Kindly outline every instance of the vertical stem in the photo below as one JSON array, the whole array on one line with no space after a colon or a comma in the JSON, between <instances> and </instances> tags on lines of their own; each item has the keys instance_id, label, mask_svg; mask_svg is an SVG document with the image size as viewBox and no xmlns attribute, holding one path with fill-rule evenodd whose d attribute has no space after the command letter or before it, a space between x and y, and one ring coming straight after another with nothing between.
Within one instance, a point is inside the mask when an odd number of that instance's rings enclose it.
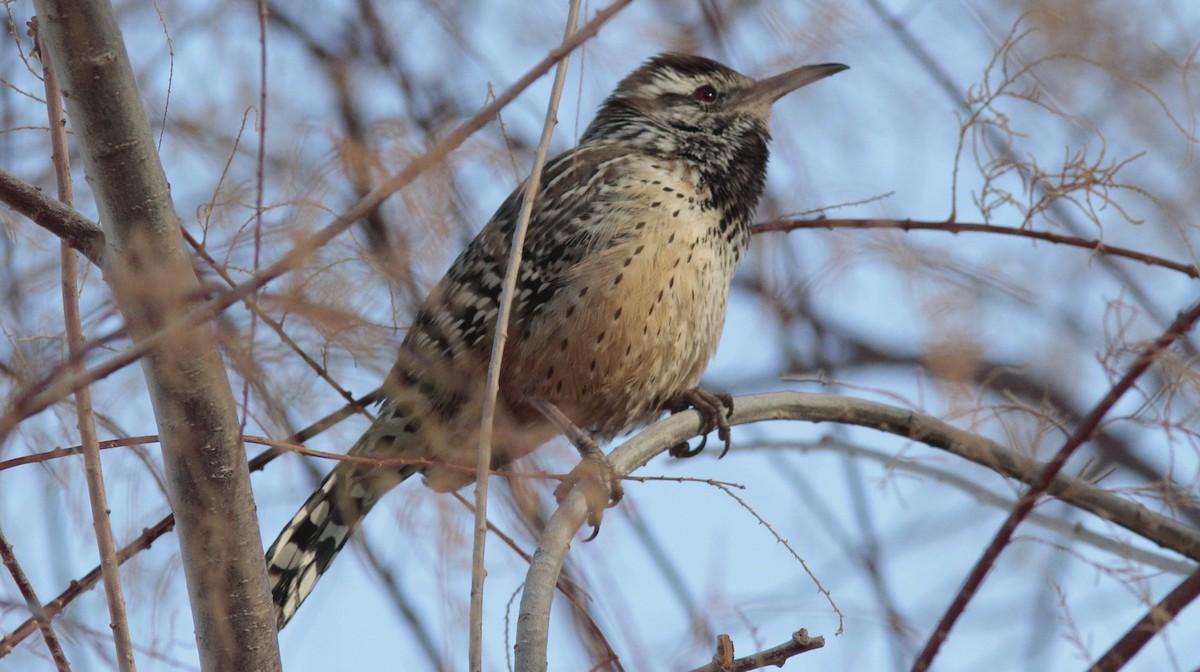
<instances>
[{"instance_id":1,"label":"vertical stem","mask_svg":"<svg viewBox=\"0 0 1200 672\"><path fill-rule=\"evenodd\" d=\"M112 532L89 386L82 386L75 393L76 411L93 523L118 664L121 672L133 672L136 668L120 578L116 547ZM65 119L57 73L50 59L43 56L42 60L51 143L51 157L55 172L58 200L73 209L74 201L69 158L66 145ZM64 240L61 244L61 284L68 359L72 360L84 343L78 300L78 274L76 253ZM78 372L85 368L80 359L74 366Z\"/></svg>"},{"instance_id":2,"label":"vertical stem","mask_svg":"<svg viewBox=\"0 0 1200 672\"><path fill-rule=\"evenodd\" d=\"M484 561L487 530L487 509L488 481L492 452L491 437L499 384L499 378L511 309L512 299L519 271L524 241L534 202L540 188L540 179L554 127L557 122L557 111L565 79L570 52L564 52L558 62L546 116L530 177L526 180L521 208L514 232L500 295L497 321L487 376L487 386L482 415L476 477L471 596L469 615L469 663L471 672L482 672L482 642L483 592L486 570ZM571 0L564 35L564 43L575 32L581 0Z\"/></svg>"},{"instance_id":3,"label":"vertical stem","mask_svg":"<svg viewBox=\"0 0 1200 672\"><path fill-rule=\"evenodd\" d=\"M272 603L235 400L211 323L206 318L190 322L200 285L180 232L180 225L125 46L109 0L35 0L44 50L57 69L69 115L106 238L105 278L137 348L146 355L140 359L153 405L192 612L201 671L210 672L233 670L277 671L281 669Z\"/></svg>"}]
</instances>

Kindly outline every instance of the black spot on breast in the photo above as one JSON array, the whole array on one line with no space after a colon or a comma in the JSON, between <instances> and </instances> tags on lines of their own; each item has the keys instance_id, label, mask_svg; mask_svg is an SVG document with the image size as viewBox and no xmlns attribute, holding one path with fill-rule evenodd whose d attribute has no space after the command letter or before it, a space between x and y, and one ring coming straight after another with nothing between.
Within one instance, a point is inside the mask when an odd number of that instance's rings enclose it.
<instances>
[{"instance_id":1,"label":"black spot on breast","mask_svg":"<svg viewBox=\"0 0 1200 672\"><path fill-rule=\"evenodd\" d=\"M615 320L619 319L622 313L622 307L618 307L614 313L613 315L613 319Z\"/></svg>"}]
</instances>

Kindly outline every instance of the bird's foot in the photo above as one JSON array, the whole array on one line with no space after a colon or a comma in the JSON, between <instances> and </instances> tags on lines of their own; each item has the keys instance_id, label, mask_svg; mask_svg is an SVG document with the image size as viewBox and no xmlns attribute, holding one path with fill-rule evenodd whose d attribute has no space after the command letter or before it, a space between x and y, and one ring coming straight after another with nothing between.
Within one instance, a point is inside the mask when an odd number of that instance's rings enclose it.
<instances>
[{"instance_id":1,"label":"bird's foot","mask_svg":"<svg viewBox=\"0 0 1200 672\"><path fill-rule=\"evenodd\" d=\"M623 497L623 487L612 463L588 434L576 425L551 403L543 400L530 398L528 402L563 432L580 453L581 461L561 482L554 493L557 502L561 504L575 485L579 485L587 503L588 512L587 523L593 527L593 533L584 541L591 541L598 535L604 510L618 504Z\"/></svg>"},{"instance_id":2,"label":"bird's foot","mask_svg":"<svg viewBox=\"0 0 1200 672\"><path fill-rule=\"evenodd\" d=\"M598 535L603 515L604 509L617 505L623 497L623 489L613 464L588 436L581 440L579 436L573 436L572 440L581 455L581 461L563 480L554 491L556 501L561 504L575 486L579 486L587 504L588 513L587 522L593 529L592 534L584 541L591 541Z\"/></svg>"},{"instance_id":3,"label":"bird's foot","mask_svg":"<svg viewBox=\"0 0 1200 672\"><path fill-rule=\"evenodd\" d=\"M671 456L679 458L695 457L706 447L707 435L715 429L724 446L718 458L723 458L729 450L731 438L728 418L733 414L733 397L728 393L714 393L698 386L678 393L667 401L665 408L670 412L675 413L694 408L701 417L700 434L702 438L698 446L693 450L686 441L674 446L667 451Z\"/></svg>"}]
</instances>

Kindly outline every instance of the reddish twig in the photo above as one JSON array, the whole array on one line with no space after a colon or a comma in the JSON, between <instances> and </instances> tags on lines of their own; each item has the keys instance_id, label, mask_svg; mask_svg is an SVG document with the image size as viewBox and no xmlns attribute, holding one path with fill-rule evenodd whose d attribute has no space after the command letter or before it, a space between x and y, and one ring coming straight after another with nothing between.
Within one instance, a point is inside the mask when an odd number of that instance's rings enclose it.
<instances>
[{"instance_id":1,"label":"reddish twig","mask_svg":"<svg viewBox=\"0 0 1200 672\"><path fill-rule=\"evenodd\" d=\"M173 514L168 514L152 527L143 530L142 534L117 552L117 563L122 564L142 550L149 548L154 541L174 528L175 520ZM377 399L377 393L373 393L354 403L347 405L297 433L290 439L298 443L309 439L357 411L364 405L371 403ZM101 577L101 568L97 566L84 576L75 581L54 600L45 606L45 612L48 618L60 613L64 607L85 591L91 589ZM11 633L0 640L0 660L12 651L15 646L32 633L37 626L35 619L29 618ZM273 448L258 455L249 462L248 469L253 472L261 469L272 460L288 451L278 448ZM138 437L134 439L101 442L101 447L110 447L148 440L157 440L157 437ZM77 448L67 450L77 452Z\"/></svg>"},{"instance_id":2,"label":"reddish twig","mask_svg":"<svg viewBox=\"0 0 1200 672\"><path fill-rule=\"evenodd\" d=\"M40 630L57 668L60 672L67 672L71 669L51 624L51 619L57 611L52 609L52 604L43 606L38 599L36 593L16 559L12 547L8 542L2 531L0 531L0 559L11 574L32 615L25 624L29 630L20 639L11 640L7 637L0 641L0 658L12 650L16 643L32 632L36 628Z\"/></svg>"},{"instance_id":3,"label":"reddish twig","mask_svg":"<svg viewBox=\"0 0 1200 672\"><path fill-rule=\"evenodd\" d=\"M1158 358L1164 351L1191 329L1200 318L1200 301L1184 312L1180 313L1164 333L1142 351L1125 373L1083 419L1075 432L1047 464L1034 484L1017 502L1012 511L980 558L935 629L912 667L913 672L922 672L928 669L945 639L992 567L1001 552L1008 544L1017 526L1030 512L1041 495L1045 493L1074 451L1091 437L1106 414L1135 382Z\"/></svg>"},{"instance_id":4,"label":"reddish twig","mask_svg":"<svg viewBox=\"0 0 1200 672\"><path fill-rule=\"evenodd\" d=\"M752 227L752 233L760 233L809 229L892 229L904 231L922 230L943 231L951 233L985 233L1021 237L1090 250L1098 254L1128 259L1176 271L1195 279L1200 279L1200 266L1178 262L1126 248L1108 245L1097 239L1087 239L1044 231L984 224L886 219L835 219L817 218L811 220L777 219L757 224Z\"/></svg>"},{"instance_id":5,"label":"reddish twig","mask_svg":"<svg viewBox=\"0 0 1200 672\"><path fill-rule=\"evenodd\" d=\"M1200 569L1192 574L1155 605L1119 640L1090 668L1089 672L1116 672L1135 656L1146 643L1172 621L1177 614L1200 595Z\"/></svg>"}]
</instances>

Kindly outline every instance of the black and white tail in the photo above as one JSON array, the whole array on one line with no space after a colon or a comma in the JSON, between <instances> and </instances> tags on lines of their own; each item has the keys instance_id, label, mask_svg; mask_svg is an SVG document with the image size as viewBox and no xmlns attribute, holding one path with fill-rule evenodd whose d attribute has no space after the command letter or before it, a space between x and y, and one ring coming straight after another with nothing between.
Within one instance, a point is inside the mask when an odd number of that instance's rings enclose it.
<instances>
[{"instance_id":1,"label":"black and white tail","mask_svg":"<svg viewBox=\"0 0 1200 672\"><path fill-rule=\"evenodd\" d=\"M393 479L382 488L358 465L343 463L332 471L298 511L265 554L278 628L282 629L292 617L365 516L382 495L399 481ZM399 480L411 474L401 474Z\"/></svg>"}]
</instances>

